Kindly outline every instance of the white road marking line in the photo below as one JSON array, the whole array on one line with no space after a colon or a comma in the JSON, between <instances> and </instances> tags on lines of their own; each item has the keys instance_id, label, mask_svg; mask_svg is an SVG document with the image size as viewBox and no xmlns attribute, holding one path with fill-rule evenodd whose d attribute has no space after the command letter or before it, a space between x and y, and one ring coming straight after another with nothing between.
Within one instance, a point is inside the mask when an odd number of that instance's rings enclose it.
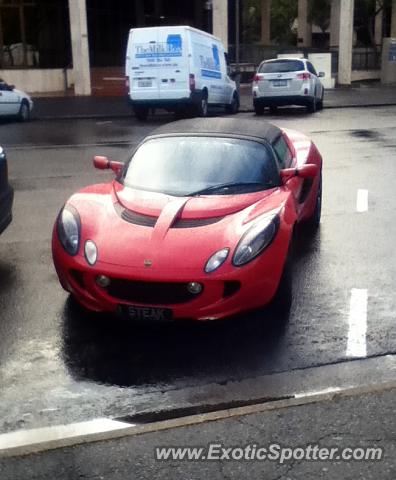
<instances>
[{"instance_id":1,"label":"white road marking line","mask_svg":"<svg viewBox=\"0 0 396 480\"><path fill-rule=\"evenodd\" d=\"M341 389L340 387L329 387L327 388L315 391L310 391L297 393L295 394L295 398L301 398L308 397L316 395L321 395L330 393L334 393L342 390Z\"/></svg>"},{"instance_id":2,"label":"white road marking line","mask_svg":"<svg viewBox=\"0 0 396 480\"><path fill-rule=\"evenodd\" d=\"M357 212L361 213L364 212L368 211L368 190L366 189L358 189L357 193L356 208Z\"/></svg>"},{"instance_id":3,"label":"white road marking line","mask_svg":"<svg viewBox=\"0 0 396 480\"><path fill-rule=\"evenodd\" d=\"M352 357L366 357L367 353L366 343L367 321L367 307L368 293L367 289L359 289L353 288L351 291L349 318L348 320L349 326L347 348L346 355Z\"/></svg>"},{"instance_id":4,"label":"white road marking line","mask_svg":"<svg viewBox=\"0 0 396 480\"><path fill-rule=\"evenodd\" d=\"M112 121L99 121L95 123L97 124L95 125L102 125L111 124L114 122Z\"/></svg>"}]
</instances>

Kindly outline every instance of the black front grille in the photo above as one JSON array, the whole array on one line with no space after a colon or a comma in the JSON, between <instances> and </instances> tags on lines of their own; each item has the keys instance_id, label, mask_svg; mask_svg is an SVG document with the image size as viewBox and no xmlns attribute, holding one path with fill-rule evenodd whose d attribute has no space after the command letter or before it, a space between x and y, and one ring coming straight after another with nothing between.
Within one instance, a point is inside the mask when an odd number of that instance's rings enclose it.
<instances>
[{"instance_id":1,"label":"black front grille","mask_svg":"<svg viewBox=\"0 0 396 480\"><path fill-rule=\"evenodd\" d=\"M205 226L213 224L218 222L224 218L223 216L219 217L215 217L202 219L183 219L179 218L173 223L172 228L192 228Z\"/></svg>"},{"instance_id":2,"label":"black front grille","mask_svg":"<svg viewBox=\"0 0 396 480\"><path fill-rule=\"evenodd\" d=\"M198 297L200 295L190 293L187 288L187 283L181 283L149 282L135 281L120 279L112 279L110 286L107 289L108 294L118 299L133 303L133 302L151 305L164 305L185 303Z\"/></svg>"}]
</instances>

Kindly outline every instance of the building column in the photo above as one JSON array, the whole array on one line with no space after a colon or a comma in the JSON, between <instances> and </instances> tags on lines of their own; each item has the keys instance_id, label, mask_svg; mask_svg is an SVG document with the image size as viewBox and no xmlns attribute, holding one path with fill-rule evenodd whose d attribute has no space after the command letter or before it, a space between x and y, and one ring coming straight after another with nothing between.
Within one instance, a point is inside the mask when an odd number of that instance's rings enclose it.
<instances>
[{"instance_id":1,"label":"building column","mask_svg":"<svg viewBox=\"0 0 396 480\"><path fill-rule=\"evenodd\" d=\"M377 0L376 3L375 7L375 11L379 10L376 16L375 16L374 37L375 41L375 45L382 45L383 31L383 9L380 9L381 5L379 1Z\"/></svg>"},{"instance_id":2,"label":"building column","mask_svg":"<svg viewBox=\"0 0 396 480\"><path fill-rule=\"evenodd\" d=\"M340 0L332 0L331 5L330 31L330 47L339 47L340 16Z\"/></svg>"},{"instance_id":3,"label":"building column","mask_svg":"<svg viewBox=\"0 0 396 480\"><path fill-rule=\"evenodd\" d=\"M390 35L392 38L396 38L396 0L392 0L392 5L391 24L391 31Z\"/></svg>"},{"instance_id":4,"label":"building column","mask_svg":"<svg viewBox=\"0 0 396 480\"><path fill-rule=\"evenodd\" d=\"M89 58L88 33L87 26L86 4L86 0L69 0L69 13L71 36L72 55L74 82L74 90L76 95L91 95L90 65Z\"/></svg>"},{"instance_id":5,"label":"building column","mask_svg":"<svg viewBox=\"0 0 396 480\"><path fill-rule=\"evenodd\" d=\"M223 44L226 52L228 49L228 0L212 0L212 13L213 31L213 35L214 35L220 38Z\"/></svg>"},{"instance_id":6,"label":"building column","mask_svg":"<svg viewBox=\"0 0 396 480\"><path fill-rule=\"evenodd\" d=\"M270 28L271 24L271 0L261 0L261 43L264 45L271 45L271 32Z\"/></svg>"},{"instance_id":7,"label":"building column","mask_svg":"<svg viewBox=\"0 0 396 480\"><path fill-rule=\"evenodd\" d=\"M312 26L308 22L308 0L298 0L298 32L297 47L310 47L312 43Z\"/></svg>"},{"instance_id":8,"label":"building column","mask_svg":"<svg viewBox=\"0 0 396 480\"><path fill-rule=\"evenodd\" d=\"M351 85L352 61L353 33L354 5L354 0L340 0L340 7L342 14L340 18L339 45L338 77L338 83L342 85Z\"/></svg>"}]
</instances>

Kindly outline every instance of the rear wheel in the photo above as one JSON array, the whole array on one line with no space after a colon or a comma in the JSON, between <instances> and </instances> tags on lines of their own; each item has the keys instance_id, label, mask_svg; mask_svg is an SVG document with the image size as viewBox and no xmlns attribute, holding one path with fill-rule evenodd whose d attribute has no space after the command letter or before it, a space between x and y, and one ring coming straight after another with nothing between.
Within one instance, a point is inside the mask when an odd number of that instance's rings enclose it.
<instances>
[{"instance_id":1,"label":"rear wheel","mask_svg":"<svg viewBox=\"0 0 396 480\"><path fill-rule=\"evenodd\" d=\"M208 102L207 93L204 91L202 95L201 99L198 105L197 111L197 115L200 117L207 117L208 113Z\"/></svg>"},{"instance_id":2,"label":"rear wheel","mask_svg":"<svg viewBox=\"0 0 396 480\"><path fill-rule=\"evenodd\" d=\"M324 89L322 89L322 93L321 98L318 102L317 104L317 108L318 110L322 110L324 105Z\"/></svg>"},{"instance_id":3,"label":"rear wheel","mask_svg":"<svg viewBox=\"0 0 396 480\"><path fill-rule=\"evenodd\" d=\"M265 109L264 105L258 104L254 104L254 110L256 115L261 116L264 114L264 109Z\"/></svg>"},{"instance_id":4,"label":"rear wheel","mask_svg":"<svg viewBox=\"0 0 396 480\"><path fill-rule=\"evenodd\" d=\"M20 109L18 116L18 117L21 122L25 122L29 120L30 118L30 108L29 103L25 100L23 100L21 104Z\"/></svg>"},{"instance_id":5,"label":"rear wheel","mask_svg":"<svg viewBox=\"0 0 396 480\"><path fill-rule=\"evenodd\" d=\"M138 106L134 108L134 110L136 118L140 121L146 121L148 116L149 111L148 107L140 106Z\"/></svg>"},{"instance_id":6,"label":"rear wheel","mask_svg":"<svg viewBox=\"0 0 396 480\"><path fill-rule=\"evenodd\" d=\"M232 101L229 105L226 106L226 112L230 114L234 114L238 113L239 107L239 98L237 92L234 92L233 96Z\"/></svg>"},{"instance_id":7,"label":"rear wheel","mask_svg":"<svg viewBox=\"0 0 396 480\"><path fill-rule=\"evenodd\" d=\"M320 171L320 175L318 188L316 198L315 208L313 213L312 215L305 223L308 228L313 231L317 230L319 228L321 216L322 196L322 174Z\"/></svg>"}]
</instances>

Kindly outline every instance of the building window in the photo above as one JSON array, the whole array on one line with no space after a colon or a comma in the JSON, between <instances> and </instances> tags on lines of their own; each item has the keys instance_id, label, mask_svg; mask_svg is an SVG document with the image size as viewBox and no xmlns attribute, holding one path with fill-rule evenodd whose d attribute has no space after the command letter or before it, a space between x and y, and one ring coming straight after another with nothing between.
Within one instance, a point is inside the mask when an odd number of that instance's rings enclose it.
<instances>
[{"instance_id":1,"label":"building window","mask_svg":"<svg viewBox=\"0 0 396 480\"><path fill-rule=\"evenodd\" d=\"M6 69L19 68L64 68L70 63L70 41L68 7L67 0L2 0L0 4L0 68Z\"/></svg>"}]
</instances>

